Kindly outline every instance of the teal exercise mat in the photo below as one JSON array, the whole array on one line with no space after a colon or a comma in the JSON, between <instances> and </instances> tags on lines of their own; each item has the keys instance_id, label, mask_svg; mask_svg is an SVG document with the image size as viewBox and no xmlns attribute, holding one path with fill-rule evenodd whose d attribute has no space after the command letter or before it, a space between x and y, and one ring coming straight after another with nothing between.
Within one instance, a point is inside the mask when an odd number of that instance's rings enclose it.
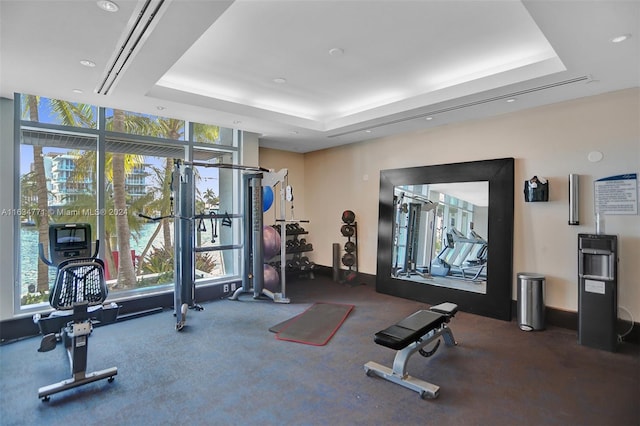
<instances>
[{"instance_id":1,"label":"teal exercise mat","mask_svg":"<svg viewBox=\"0 0 640 426\"><path fill-rule=\"evenodd\" d=\"M276 338L280 340L289 341L311 345L320 346L326 345L342 324L346 319L355 306L354 305L325 303L315 303L302 313L290 319L271 327L269 330L276 333Z\"/></svg>"}]
</instances>

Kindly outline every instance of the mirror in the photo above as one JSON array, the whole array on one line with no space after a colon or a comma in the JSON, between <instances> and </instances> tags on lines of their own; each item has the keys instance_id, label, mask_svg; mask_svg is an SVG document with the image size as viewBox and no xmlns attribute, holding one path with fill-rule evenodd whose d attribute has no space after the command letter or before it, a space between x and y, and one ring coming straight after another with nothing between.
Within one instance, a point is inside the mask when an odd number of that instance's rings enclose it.
<instances>
[{"instance_id":1,"label":"mirror","mask_svg":"<svg viewBox=\"0 0 640 426\"><path fill-rule=\"evenodd\" d=\"M499 159L380 171L378 250L376 288L379 292L433 304L449 301L458 304L459 310L511 321L514 178L514 158Z\"/></svg>"},{"instance_id":2,"label":"mirror","mask_svg":"<svg viewBox=\"0 0 640 426\"><path fill-rule=\"evenodd\" d=\"M433 285L486 294L487 261L488 257L488 181L394 186L394 212L393 245L391 276L398 279L403 279Z\"/></svg>"}]
</instances>

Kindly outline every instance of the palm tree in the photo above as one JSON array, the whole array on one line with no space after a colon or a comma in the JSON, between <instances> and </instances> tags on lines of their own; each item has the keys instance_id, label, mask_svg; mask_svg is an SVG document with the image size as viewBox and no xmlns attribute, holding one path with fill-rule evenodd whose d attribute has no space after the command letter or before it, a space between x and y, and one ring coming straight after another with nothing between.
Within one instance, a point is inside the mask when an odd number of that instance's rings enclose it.
<instances>
[{"instance_id":1,"label":"palm tree","mask_svg":"<svg viewBox=\"0 0 640 426\"><path fill-rule=\"evenodd\" d=\"M34 215L30 212L36 212L38 207L38 203L36 175L35 171L28 172L20 177L20 185L21 191L20 200L20 208L23 212L21 219L21 221L32 221Z\"/></svg>"},{"instance_id":2,"label":"palm tree","mask_svg":"<svg viewBox=\"0 0 640 426\"><path fill-rule=\"evenodd\" d=\"M184 121L160 117L154 121L145 116L129 114L122 110L113 110L113 117L107 121L107 129L117 132L135 134L141 134L165 137L172 140L179 140L184 130ZM126 178L129 171L142 162L142 156L119 153L107 154L105 168L112 192L113 209L115 213L127 212ZM130 242L132 226L137 222L132 223L130 214L115 214L115 233L117 237L118 250L121 254L118 269L118 287L129 288L136 285L136 277L132 260L128 255L131 247ZM34 172L38 209L45 214L38 218L39 240L44 246L48 247L48 228L49 224L47 190L42 148L34 145ZM78 127L83 126L96 128L92 106L51 99L51 106L62 124ZM86 179L86 174L95 171L95 152L88 151L78 156L75 174L76 179ZM194 124L194 132L200 140L216 140L219 136L219 127L210 125ZM170 198L170 189L166 182L170 181L173 170L173 160L167 157L161 186L163 194L160 198L167 205ZM32 121L39 121L38 112L39 97L25 95L25 107ZM46 265L39 263L38 270L38 291L48 291L48 271ZM163 232L165 249L171 250L170 220L164 220L161 224ZM107 264L113 268L113 260L111 255L110 238L106 238L105 244L107 251ZM107 236L112 235L110 220L106 220ZM170 205L161 207L163 214L169 214Z\"/></svg>"},{"instance_id":3,"label":"palm tree","mask_svg":"<svg viewBox=\"0 0 640 426\"><path fill-rule=\"evenodd\" d=\"M174 163L172 158L167 158L165 164L164 171L157 168L152 168L159 185L151 190L159 194L155 199L156 201L148 205L149 210L154 210L160 212L160 216L167 216L172 214L171 196L171 187L167 184L171 181L174 168ZM150 134L172 140L179 140L183 134L184 130L184 121L175 119L161 117L157 119L157 126L152 126ZM141 257L144 259L158 233L162 230L163 234L163 250L167 252L171 252L172 246L170 228L173 222L168 218L163 218L158 225L143 251ZM198 123L194 123L194 138L197 140L215 140L219 138L219 127L214 125L210 125ZM138 268L138 272L142 274L142 262ZM214 193L210 194L215 197Z\"/></svg>"},{"instance_id":4,"label":"palm tree","mask_svg":"<svg viewBox=\"0 0 640 426\"><path fill-rule=\"evenodd\" d=\"M219 204L219 200L212 188L208 188L204 193L203 195L203 199L205 203L208 208L212 208L217 205Z\"/></svg>"},{"instance_id":5,"label":"palm tree","mask_svg":"<svg viewBox=\"0 0 640 426\"><path fill-rule=\"evenodd\" d=\"M127 212L126 176L135 167L143 162L143 156L118 153L112 153L107 155L105 167L108 180L110 180L113 198L113 209L108 210L115 212L115 233L117 237L118 250L120 253L118 265L118 286L125 288L134 287L137 282L132 259L128 254L131 250L130 240L131 236L130 216ZM78 127L84 125L90 127L96 127L92 107L84 104L74 104L64 101L52 100L52 110L56 112L61 122L66 125ZM121 110L114 110L113 119L107 123L107 129L118 132L143 133L148 130L150 121L146 117L130 115ZM95 169L95 152L88 152L79 157L75 173L76 179L84 179L88 173ZM105 240L107 263L114 271L114 262L110 245L110 237ZM114 233L106 230L107 238Z\"/></svg>"},{"instance_id":6,"label":"palm tree","mask_svg":"<svg viewBox=\"0 0 640 426\"><path fill-rule=\"evenodd\" d=\"M38 243L44 247L47 256L49 241L48 235L49 229L48 202L47 183L45 171L42 146L33 145L34 172L35 176L38 214L35 219L38 229ZM42 262L37 262L37 283L36 290L42 294L48 292L49 288L49 283L48 266ZM40 99L38 96L26 95L24 98L24 103L25 111L31 121L39 122L39 115L38 110Z\"/></svg>"},{"instance_id":7,"label":"palm tree","mask_svg":"<svg viewBox=\"0 0 640 426\"><path fill-rule=\"evenodd\" d=\"M215 141L219 139L220 135L220 130L219 126L200 123L193 123L193 128L194 140L199 141Z\"/></svg>"},{"instance_id":8,"label":"palm tree","mask_svg":"<svg viewBox=\"0 0 640 426\"><path fill-rule=\"evenodd\" d=\"M36 215L35 220L38 230L38 243L42 245L47 256L49 242L48 233L50 219L49 214L47 179L44 164L44 156L42 146L33 145L33 179L35 183L38 215ZM56 112L63 124L74 126L91 123L83 119L92 108L88 105L80 104L76 105L63 101L50 99L52 110ZM39 112L40 97L31 95L23 95L23 115L31 121L40 122ZM36 290L42 294L49 291L49 267L42 262L37 262L37 283Z\"/></svg>"},{"instance_id":9,"label":"palm tree","mask_svg":"<svg viewBox=\"0 0 640 426\"><path fill-rule=\"evenodd\" d=\"M132 259L129 255L131 248L130 240L131 234L128 217L127 208L126 175L144 161L141 155L129 155L121 153L113 152L107 162L107 170L110 170L110 179L112 186L117 240L119 256L118 269L118 286L124 288L131 288L136 286L136 275ZM109 123L112 131L124 133L140 133L150 128L150 121L145 117L127 114L122 110L113 109L113 120Z\"/></svg>"},{"instance_id":10,"label":"palm tree","mask_svg":"<svg viewBox=\"0 0 640 426\"><path fill-rule=\"evenodd\" d=\"M155 136L162 137L172 140L179 140L183 134L184 128L184 121L170 118L158 118ZM170 228L171 227L171 223L167 217L161 221L163 234L164 248L170 251L172 247ZM172 176L174 164L173 163L173 159L167 157L165 165L165 177L164 182L170 182ZM171 188L165 188L164 191L163 198L166 196L170 197Z\"/></svg>"},{"instance_id":11,"label":"palm tree","mask_svg":"<svg viewBox=\"0 0 640 426\"><path fill-rule=\"evenodd\" d=\"M150 167L152 174L153 185L147 188L148 194L152 199L146 204L142 210L148 215L153 216L168 216L172 214L173 206L171 196L171 188L169 184L171 177L171 169L166 163L164 168L154 167ZM156 228L147 243L140 256L141 260L145 258L160 231L164 229L168 230L168 226L165 228L164 223L172 223L168 217L158 222ZM171 243L170 234L164 236L164 240L163 249L170 251L172 247ZM138 275L143 274L142 261L138 265Z\"/></svg>"}]
</instances>

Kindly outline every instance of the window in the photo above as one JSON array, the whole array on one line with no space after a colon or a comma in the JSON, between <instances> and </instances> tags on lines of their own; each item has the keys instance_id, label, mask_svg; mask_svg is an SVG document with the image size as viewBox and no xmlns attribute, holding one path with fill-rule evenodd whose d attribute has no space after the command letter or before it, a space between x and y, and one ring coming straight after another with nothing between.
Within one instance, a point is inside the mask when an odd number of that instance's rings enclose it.
<instances>
[{"instance_id":1,"label":"window","mask_svg":"<svg viewBox=\"0 0 640 426\"><path fill-rule=\"evenodd\" d=\"M95 183L91 174L81 176L75 166L82 157L89 156L95 158L95 141L88 140L84 150L64 148L59 146L42 146L23 144L20 150L20 204L18 208L20 220L20 261L21 281L20 285L21 305L43 302L47 300L49 286L55 276L54 271L38 259L39 243L43 242L43 248L48 256L48 227L48 223L74 222L88 222L92 212L97 208L95 197L91 196ZM38 226L44 224L42 229L47 231L43 234ZM22 137L28 143L34 139Z\"/></svg>"},{"instance_id":2,"label":"window","mask_svg":"<svg viewBox=\"0 0 640 426\"><path fill-rule=\"evenodd\" d=\"M49 289L55 274L55 268L48 267L38 259L38 245L48 250L48 227L50 223L86 222L92 226L93 238L100 242L100 256L105 262L110 296L125 297L171 287L173 283L173 229L175 206L173 195L174 166L176 161L189 160L237 164L239 147L233 130L205 124L191 124L181 120L89 106L27 95L15 97L24 106L20 129L20 219L15 222L20 228L19 250L20 274L18 307L30 309L46 305ZM196 237L212 250L196 254L195 275L200 286L222 279L239 276L242 252L233 245L239 245L241 226L234 220L228 230L217 218L207 232L197 232ZM235 218L241 210L237 171L203 167L196 170L195 198L198 210L209 210ZM192 139L199 138L200 143L189 140L188 127L192 126ZM102 128L98 125L100 114L105 117ZM140 213L151 217L163 219L149 220L141 217Z\"/></svg>"}]
</instances>

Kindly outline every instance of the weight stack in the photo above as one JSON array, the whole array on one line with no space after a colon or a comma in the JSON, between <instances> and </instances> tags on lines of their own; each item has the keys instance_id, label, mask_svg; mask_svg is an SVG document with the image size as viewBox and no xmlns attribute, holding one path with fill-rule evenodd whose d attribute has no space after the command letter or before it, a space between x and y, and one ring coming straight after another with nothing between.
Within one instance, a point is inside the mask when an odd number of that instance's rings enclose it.
<instances>
[{"instance_id":1,"label":"weight stack","mask_svg":"<svg viewBox=\"0 0 640 426\"><path fill-rule=\"evenodd\" d=\"M357 240L357 225L355 213L350 210L345 210L342 214L342 220L343 224L340 231L343 237L348 238L343 247L344 253L341 258L341 263L349 269L344 271L344 280L349 281L353 280L357 277L358 267Z\"/></svg>"}]
</instances>

